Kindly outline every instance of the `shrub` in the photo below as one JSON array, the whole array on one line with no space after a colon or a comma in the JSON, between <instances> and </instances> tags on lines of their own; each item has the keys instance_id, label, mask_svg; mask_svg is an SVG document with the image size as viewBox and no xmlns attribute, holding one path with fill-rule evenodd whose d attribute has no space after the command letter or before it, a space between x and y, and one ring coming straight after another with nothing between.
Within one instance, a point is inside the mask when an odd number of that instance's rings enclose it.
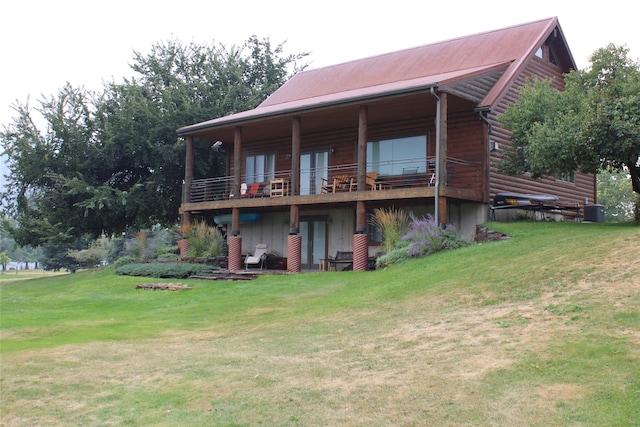
<instances>
[{"instance_id":1,"label":"shrub","mask_svg":"<svg viewBox=\"0 0 640 427\"><path fill-rule=\"evenodd\" d=\"M167 246L161 245L163 246L158 246L154 248L153 253L155 258L160 259L176 259L177 257L178 246L176 245L171 246Z\"/></svg>"},{"instance_id":2,"label":"shrub","mask_svg":"<svg viewBox=\"0 0 640 427\"><path fill-rule=\"evenodd\" d=\"M399 263L411 257L427 256L433 253L450 249L456 249L469 245L468 241L458 235L456 231L451 225L446 225L443 229L430 214L425 217L419 218L411 216L411 223L409 224L407 233L396 242L393 248L378 258L376 264L377 268L384 268L390 265Z\"/></svg>"},{"instance_id":3,"label":"shrub","mask_svg":"<svg viewBox=\"0 0 640 427\"><path fill-rule=\"evenodd\" d=\"M374 214L370 221L372 225L380 230L383 238L382 245L382 250L386 253L392 250L400 240L402 236L406 233L409 223L409 216L403 210L390 208L386 209L376 208L378 209L374 209Z\"/></svg>"},{"instance_id":4,"label":"shrub","mask_svg":"<svg viewBox=\"0 0 640 427\"><path fill-rule=\"evenodd\" d=\"M112 264L115 269L117 269L122 266L134 263L138 260L134 257L130 256L124 256L119 258L115 261Z\"/></svg>"},{"instance_id":5,"label":"shrub","mask_svg":"<svg viewBox=\"0 0 640 427\"><path fill-rule=\"evenodd\" d=\"M149 246L149 241L147 233L143 231L139 231L136 235L130 246L129 251L137 260L141 261L149 258L148 252Z\"/></svg>"},{"instance_id":6,"label":"shrub","mask_svg":"<svg viewBox=\"0 0 640 427\"><path fill-rule=\"evenodd\" d=\"M121 266L116 269L116 273L120 275L138 276L160 278L187 278L193 275L199 274L205 271L214 269L210 266L205 264L177 263L135 263Z\"/></svg>"},{"instance_id":7,"label":"shrub","mask_svg":"<svg viewBox=\"0 0 640 427\"><path fill-rule=\"evenodd\" d=\"M384 268L388 266L393 264L397 264L404 261L410 257L408 251L410 242L400 240L392 250L380 256L376 261L376 268Z\"/></svg>"},{"instance_id":8,"label":"shrub","mask_svg":"<svg viewBox=\"0 0 640 427\"><path fill-rule=\"evenodd\" d=\"M451 225L447 225L443 228L437 223L432 215L427 215L426 217L418 218L413 217L408 231L401 239L410 242L408 252L410 256L424 256L447 249L456 249L466 246L470 243L458 235L456 231Z\"/></svg>"}]
</instances>

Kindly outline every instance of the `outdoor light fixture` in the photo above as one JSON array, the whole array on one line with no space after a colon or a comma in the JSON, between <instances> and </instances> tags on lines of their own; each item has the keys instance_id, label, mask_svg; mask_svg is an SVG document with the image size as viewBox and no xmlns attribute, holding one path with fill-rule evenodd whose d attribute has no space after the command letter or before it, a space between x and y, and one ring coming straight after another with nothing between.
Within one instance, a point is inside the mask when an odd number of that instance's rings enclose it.
<instances>
[{"instance_id":1,"label":"outdoor light fixture","mask_svg":"<svg viewBox=\"0 0 640 427\"><path fill-rule=\"evenodd\" d=\"M287 153L286 155L286 159L290 159L289 160L292 158L292 154L291 153Z\"/></svg>"},{"instance_id":2,"label":"outdoor light fixture","mask_svg":"<svg viewBox=\"0 0 640 427\"><path fill-rule=\"evenodd\" d=\"M218 140L212 145L212 149L215 151L218 151L221 147L223 143L221 143L223 142Z\"/></svg>"},{"instance_id":3,"label":"outdoor light fixture","mask_svg":"<svg viewBox=\"0 0 640 427\"><path fill-rule=\"evenodd\" d=\"M335 147L330 147L330 152L331 154L335 154L336 150Z\"/></svg>"}]
</instances>

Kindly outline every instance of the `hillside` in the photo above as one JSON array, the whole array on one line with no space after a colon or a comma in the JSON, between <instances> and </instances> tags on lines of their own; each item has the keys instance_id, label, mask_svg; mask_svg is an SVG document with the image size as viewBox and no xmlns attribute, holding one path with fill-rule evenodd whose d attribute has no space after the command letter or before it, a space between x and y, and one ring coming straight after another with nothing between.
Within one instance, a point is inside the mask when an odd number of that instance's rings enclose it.
<instances>
[{"instance_id":1,"label":"hillside","mask_svg":"<svg viewBox=\"0 0 640 427\"><path fill-rule=\"evenodd\" d=\"M150 291L134 289L146 279L116 276L110 270L1 284L1 425L305 425L378 426L421 425L454 426L567 426L640 425L640 227L618 225L561 223L515 223L490 225L513 238L435 255L376 272L340 272L266 276L250 282L179 281L194 288L187 291Z\"/></svg>"}]
</instances>

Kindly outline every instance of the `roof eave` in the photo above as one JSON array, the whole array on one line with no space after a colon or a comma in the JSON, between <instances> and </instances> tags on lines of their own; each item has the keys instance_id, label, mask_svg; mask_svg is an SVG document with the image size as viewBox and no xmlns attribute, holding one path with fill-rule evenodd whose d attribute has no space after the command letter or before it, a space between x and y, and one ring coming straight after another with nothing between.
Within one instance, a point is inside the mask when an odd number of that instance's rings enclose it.
<instances>
[{"instance_id":1,"label":"roof eave","mask_svg":"<svg viewBox=\"0 0 640 427\"><path fill-rule=\"evenodd\" d=\"M438 82L431 83L404 88L390 90L357 96L343 98L339 100L321 101L302 106L286 108L279 108L275 109L264 107L251 110L216 119L179 128L177 132L179 136L184 136L208 130L273 118L293 115L329 107L348 105L376 99L386 98L427 91L438 88ZM270 111L261 112L257 111L263 109Z\"/></svg>"}]
</instances>

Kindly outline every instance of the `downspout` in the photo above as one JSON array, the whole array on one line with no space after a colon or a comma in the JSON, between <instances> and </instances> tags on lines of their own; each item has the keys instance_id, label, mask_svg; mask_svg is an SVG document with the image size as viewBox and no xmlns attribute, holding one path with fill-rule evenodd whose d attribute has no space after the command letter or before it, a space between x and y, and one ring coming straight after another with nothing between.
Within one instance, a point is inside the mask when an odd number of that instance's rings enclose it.
<instances>
[{"instance_id":1,"label":"downspout","mask_svg":"<svg viewBox=\"0 0 640 427\"><path fill-rule=\"evenodd\" d=\"M432 95L436 100L436 115L435 119L436 135L436 160L435 162L436 166L435 175L435 188L434 186L435 194L435 220L436 224L439 224L439 188L440 184L439 180L440 174L440 131L441 133L440 124L440 118L441 112L440 103L440 99L435 92L435 87L432 86L430 89Z\"/></svg>"},{"instance_id":2,"label":"downspout","mask_svg":"<svg viewBox=\"0 0 640 427\"><path fill-rule=\"evenodd\" d=\"M491 181L491 156L492 146L491 142L492 128L492 123L485 117L483 113L489 110L482 110L478 109L476 110L481 120L487 124L488 131L487 140L487 181L487 209L490 209L490 203Z\"/></svg>"}]
</instances>

